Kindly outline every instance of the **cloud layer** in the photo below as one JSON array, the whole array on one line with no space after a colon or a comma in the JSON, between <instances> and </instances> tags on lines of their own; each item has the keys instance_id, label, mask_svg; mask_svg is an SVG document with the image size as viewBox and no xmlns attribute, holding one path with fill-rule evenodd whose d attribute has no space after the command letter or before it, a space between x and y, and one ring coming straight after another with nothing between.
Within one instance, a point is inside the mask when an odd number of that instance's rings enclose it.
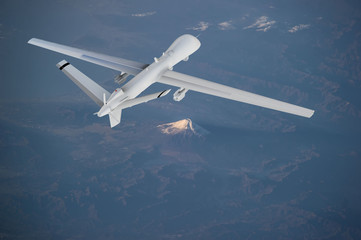
<instances>
[{"instance_id":1,"label":"cloud layer","mask_svg":"<svg viewBox=\"0 0 361 240\"><path fill-rule=\"evenodd\" d=\"M294 33L300 30L307 29L310 27L310 24L301 24L297 25L288 30L288 32L293 33Z\"/></svg>"},{"instance_id":2,"label":"cloud layer","mask_svg":"<svg viewBox=\"0 0 361 240\"><path fill-rule=\"evenodd\" d=\"M155 12L157 11L153 11L153 12L137 13L131 14L131 16L136 17L144 17L151 16L157 13Z\"/></svg>"},{"instance_id":3,"label":"cloud layer","mask_svg":"<svg viewBox=\"0 0 361 240\"><path fill-rule=\"evenodd\" d=\"M261 16L261 17L257 19L254 23L248 26L243 28L244 29L248 29L255 28L257 32L258 31L262 31L265 32L269 30L273 24L274 25L277 22L273 20L271 21L268 20L270 19L266 16Z\"/></svg>"},{"instance_id":4,"label":"cloud layer","mask_svg":"<svg viewBox=\"0 0 361 240\"><path fill-rule=\"evenodd\" d=\"M189 28L186 29L190 29L196 31L204 31L211 25L208 22L203 21L199 22L196 26Z\"/></svg>"},{"instance_id":5,"label":"cloud layer","mask_svg":"<svg viewBox=\"0 0 361 240\"><path fill-rule=\"evenodd\" d=\"M217 23L212 23L204 21L200 21L196 26L186 28L187 30L200 31L205 31L211 27L212 25L219 30L226 31L226 30L237 29L239 25L247 19L248 14L241 19L230 19L230 20ZM255 22L247 26L243 27L243 30L252 29L262 32L266 32L270 30L276 23L276 21L271 19L267 16L261 16L255 20ZM287 30L288 32L293 33L302 30L310 28L311 24L298 24ZM155 14L155 12L148 12L150 13L136 14L131 15L140 17L147 16Z\"/></svg>"},{"instance_id":6,"label":"cloud layer","mask_svg":"<svg viewBox=\"0 0 361 240\"><path fill-rule=\"evenodd\" d=\"M231 20L229 21L222 22L218 24L218 28L221 30L227 30L234 29L234 25L233 27L232 22Z\"/></svg>"}]
</instances>

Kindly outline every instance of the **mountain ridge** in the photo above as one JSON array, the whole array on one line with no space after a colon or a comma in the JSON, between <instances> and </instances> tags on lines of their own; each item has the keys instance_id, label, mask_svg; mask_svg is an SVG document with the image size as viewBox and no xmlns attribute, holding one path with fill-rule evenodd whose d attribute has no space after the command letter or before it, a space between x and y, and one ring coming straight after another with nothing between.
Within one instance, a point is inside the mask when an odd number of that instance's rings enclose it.
<instances>
[{"instance_id":1,"label":"mountain ridge","mask_svg":"<svg viewBox=\"0 0 361 240\"><path fill-rule=\"evenodd\" d=\"M194 123L190 118L186 118L175 122L167 123L159 125L157 127L163 134L170 135L187 135L204 136L208 134L209 133L208 131L197 124Z\"/></svg>"}]
</instances>

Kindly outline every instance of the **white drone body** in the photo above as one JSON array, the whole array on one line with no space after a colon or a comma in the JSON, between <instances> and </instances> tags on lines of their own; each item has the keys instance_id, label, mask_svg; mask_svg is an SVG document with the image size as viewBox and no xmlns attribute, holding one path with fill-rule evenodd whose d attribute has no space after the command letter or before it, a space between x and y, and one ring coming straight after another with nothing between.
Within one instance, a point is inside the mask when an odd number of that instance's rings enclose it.
<instances>
[{"instance_id":1,"label":"white drone body","mask_svg":"<svg viewBox=\"0 0 361 240\"><path fill-rule=\"evenodd\" d=\"M139 97L142 92L154 83L158 82L163 84L175 86L180 88L173 95L174 101L180 101L184 98L186 91L191 90L233 100L263 107L309 118L313 115L314 110L309 109L255 94L209 81L173 71L173 67L182 60L187 61L190 55L197 51L201 45L200 41L196 37L187 34L181 36L175 40L171 46L164 52L160 58L154 58L154 62L150 65L110 56L70 47L34 38L28 41L28 43L99 65L116 70L122 73L114 79L119 83L123 83L128 75L133 75L134 77L120 88L118 88L111 94L66 61L64 60L58 63L57 67L61 70L92 99L101 107L96 114L99 118L109 114L110 124L111 128L117 125L121 122L121 114L123 109L164 96L170 92L170 88L161 92Z\"/></svg>"}]
</instances>

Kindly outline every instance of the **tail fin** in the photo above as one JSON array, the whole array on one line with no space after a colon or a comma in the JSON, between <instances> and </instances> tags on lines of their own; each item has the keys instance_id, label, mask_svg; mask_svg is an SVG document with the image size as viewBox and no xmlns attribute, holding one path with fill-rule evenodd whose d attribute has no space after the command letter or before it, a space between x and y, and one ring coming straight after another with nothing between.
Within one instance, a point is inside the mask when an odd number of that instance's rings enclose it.
<instances>
[{"instance_id":1,"label":"tail fin","mask_svg":"<svg viewBox=\"0 0 361 240\"><path fill-rule=\"evenodd\" d=\"M115 127L117 125L121 122L121 119L122 109L117 109L113 110L113 111L109 113L109 117L110 123L111 128Z\"/></svg>"}]
</instances>

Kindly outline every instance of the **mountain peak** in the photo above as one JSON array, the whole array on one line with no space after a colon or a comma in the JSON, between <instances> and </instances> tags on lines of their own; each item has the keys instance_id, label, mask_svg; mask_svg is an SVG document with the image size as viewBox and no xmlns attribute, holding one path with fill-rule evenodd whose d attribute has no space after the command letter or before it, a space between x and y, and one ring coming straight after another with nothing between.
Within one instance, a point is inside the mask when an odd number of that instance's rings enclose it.
<instances>
[{"instance_id":1,"label":"mountain peak","mask_svg":"<svg viewBox=\"0 0 361 240\"><path fill-rule=\"evenodd\" d=\"M193 123L191 119L187 118L175 122L163 124L156 126L160 129L162 133L169 135L185 134L196 135L200 136L208 133L208 131Z\"/></svg>"}]
</instances>

